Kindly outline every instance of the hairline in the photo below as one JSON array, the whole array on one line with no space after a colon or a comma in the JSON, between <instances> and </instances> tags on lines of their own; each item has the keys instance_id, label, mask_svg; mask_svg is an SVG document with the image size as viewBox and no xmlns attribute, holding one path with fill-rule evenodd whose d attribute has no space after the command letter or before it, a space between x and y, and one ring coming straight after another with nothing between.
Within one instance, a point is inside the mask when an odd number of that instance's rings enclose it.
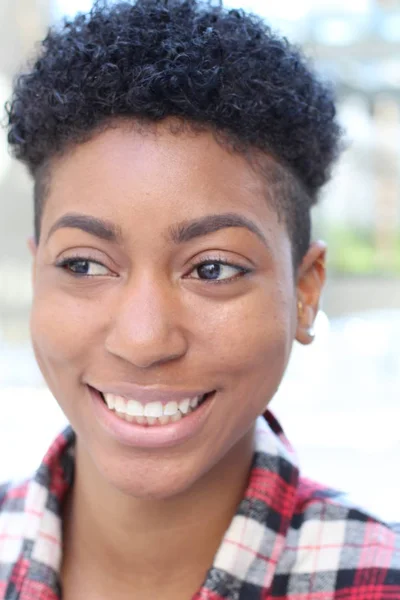
<instances>
[{"instance_id":1,"label":"hairline","mask_svg":"<svg viewBox=\"0 0 400 600\"><path fill-rule=\"evenodd\" d=\"M310 214L310 203L305 208L306 216L306 237L299 252L295 229L297 224L296 211L296 206L293 202L294 195L301 200L309 200L309 196L297 177L287 165L283 165L277 158L270 154L253 147L241 146L240 141L227 131L216 130L211 124L205 124L180 117L166 117L170 120L170 132L176 135L189 131L195 134L204 131L208 131L212 133L217 143L231 153L242 155L256 172L261 175L267 184L265 188L266 199L275 211L279 221L285 223L292 248L292 261L295 272L310 242L311 219ZM143 117L131 117L117 116L103 121L89 131L83 132L78 139L71 140L65 144L64 148L50 157L37 167L33 173L34 185L34 237L36 244L40 243L41 225L46 198L50 194L51 180L51 171L54 161L62 159L75 147L92 139L101 133L109 129L116 128L122 124L129 126L140 134L152 133L156 134L156 126L161 122Z\"/></svg>"}]
</instances>

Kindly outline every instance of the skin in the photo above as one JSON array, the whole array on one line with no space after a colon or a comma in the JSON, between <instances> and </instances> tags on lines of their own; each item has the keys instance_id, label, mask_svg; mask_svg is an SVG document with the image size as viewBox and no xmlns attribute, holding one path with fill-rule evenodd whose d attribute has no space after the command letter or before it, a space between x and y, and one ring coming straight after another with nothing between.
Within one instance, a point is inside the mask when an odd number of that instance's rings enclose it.
<instances>
[{"instance_id":1,"label":"skin","mask_svg":"<svg viewBox=\"0 0 400 600\"><path fill-rule=\"evenodd\" d=\"M162 588L164 599L190 598L201 584L245 488L253 451L254 422L274 395L283 377L294 338L308 344L325 274L325 245L313 243L296 274L293 270L290 241L286 228L266 199L265 182L243 157L225 150L209 132L172 134L165 122L150 132L140 133L122 124L99 134L53 162L38 247L32 244L34 256L34 297L31 324L34 351L46 382L77 433L76 479L65 508L64 553L62 575L65 598L128 598L134 589L141 599L154 598ZM161 450L126 447L110 438L95 420L87 384L99 389L111 382L125 382L173 390L192 389L217 390L207 422L200 432L184 444ZM240 214L257 226L265 240L243 227L226 227L179 244L170 239L168 231L179 223L220 213ZM121 235L118 241L105 240L75 227L62 227L48 234L60 218L70 213L87 215L111 222ZM221 271L222 284L203 280L196 265L209 258L249 269L244 276L237 268L224 266ZM58 261L79 256L102 264L90 264L92 276L77 278Z\"/></svg>"}]
</instances>

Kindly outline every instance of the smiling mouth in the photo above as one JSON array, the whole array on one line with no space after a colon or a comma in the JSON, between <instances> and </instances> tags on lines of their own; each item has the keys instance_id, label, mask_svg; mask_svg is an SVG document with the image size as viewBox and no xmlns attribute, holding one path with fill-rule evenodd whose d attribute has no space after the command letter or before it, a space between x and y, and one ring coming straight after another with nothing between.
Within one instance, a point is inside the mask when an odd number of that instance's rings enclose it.
<instances>
[{"instance_id":1,"label":"smiling mouth","mask_svg":"<svg viewBox=\"0 0 400 600\"><path fill-rule=\"evenodd\" d=\"M215 390L192 398L188 398L178 401L171 401L167 403L163 403L159 401L155 402L142 403L137 400L124 397L109 393L103 393L98 391L104 403L112 413L121 419L131 423L138 424L144 426L160 426L178 422L197 410L202 405L212 396L215 394Z\"/></svg>"}]
</instances>

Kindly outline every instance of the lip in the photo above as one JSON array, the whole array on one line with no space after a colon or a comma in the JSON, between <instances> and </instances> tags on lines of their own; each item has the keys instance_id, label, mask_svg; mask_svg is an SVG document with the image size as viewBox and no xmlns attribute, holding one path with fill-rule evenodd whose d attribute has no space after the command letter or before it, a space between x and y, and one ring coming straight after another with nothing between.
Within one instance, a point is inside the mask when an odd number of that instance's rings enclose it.
<instances>
[{"instance_id":1,"label":"lip","mask_svg":"<svg viewBox=\"0 0 400 600\"><path fill-rule=\"evenodd\" d=\"M103 430L117 442L130 447L148 449L167 448L182 444L199 434L208 420L214 401L217 392L213 392L196 410L176 422L165 425L144 426L126 421L118 417L114 412L109 410L102 398L101 393L92 387L88 386L96 419Z\"/></svg>"},{"instance_id":2,"label":"lip","mask_svg":"<svg viewBox=\"0 0 400 600\"><path fill-rule=\"evenodd\" d=\"M187 398L193 398L203 396L207 393L207 390L202 389L192 390L169 390L158 387L145 387L134 384L127 384L119 383L114 385L110 384L105 387L100 386L93 388L103 393L109 393L129 399L134 399L144 404L158 401L164 404L173 401L179 402Z\"/></svg>"}]
</instances>

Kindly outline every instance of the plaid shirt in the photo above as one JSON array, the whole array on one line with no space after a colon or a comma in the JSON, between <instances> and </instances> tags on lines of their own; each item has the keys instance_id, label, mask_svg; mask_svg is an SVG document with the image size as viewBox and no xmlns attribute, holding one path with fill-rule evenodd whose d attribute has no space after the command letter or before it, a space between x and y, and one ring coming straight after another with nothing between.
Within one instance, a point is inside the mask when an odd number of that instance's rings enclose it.
<instances>
[{"instance_id":1,"label":"plaid shirt","mask_svg":"<svg viewBox=\"0 0 400 600\"><path fill-rule=\"evenodd\" d=\"M271 413L257 421L255 454L247 491L225 535L202 587L191 600L265 600L269 599L292 600L400 600L400 536L386 524L347 503L339 493L300 477L294 454L279 425ZM0 487L0 600L56 600L62 597L59 572L62 555L61 510L64 495L73 482L75 436L69 427L53 444L33 478L22 484Z\"/></svg>"}]
</instances>

